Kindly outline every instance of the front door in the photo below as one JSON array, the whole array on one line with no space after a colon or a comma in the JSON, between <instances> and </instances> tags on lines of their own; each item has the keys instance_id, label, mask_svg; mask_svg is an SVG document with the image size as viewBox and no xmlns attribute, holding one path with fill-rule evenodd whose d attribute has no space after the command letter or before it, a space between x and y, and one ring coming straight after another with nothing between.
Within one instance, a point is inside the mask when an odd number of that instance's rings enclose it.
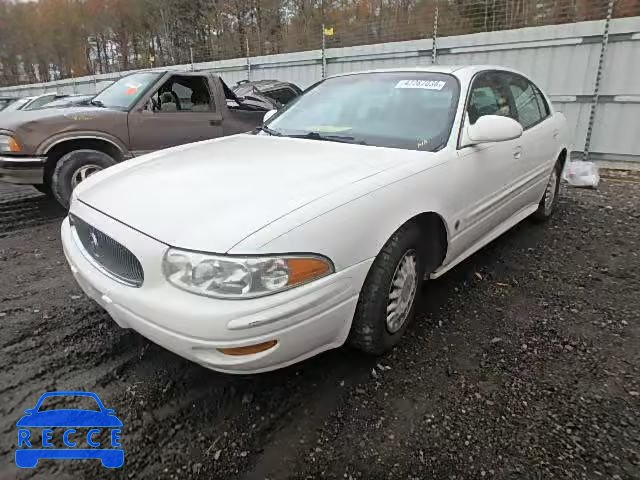
<instances>
[{"instance_id":1,"label":"front door","mask_svg":"<svg viewBox=\"0 0 640 480\"><path fill-rule=\"evenodd\" d=\"M457 187L454 202L455 213L453 218L454 228L452 232L451 248L447 258L452 259L473 246L486 235L509 218L511 208L513 181L519 174L523 152L522 139L471 145L466 134L468 127L484 115L502 115L514 118L512 102L509 94L496 72L486 72L478 75L473 81L465 109L465 116L461 134L457 160L451 163L450 169L453 182Z\"/></svg>"},{"instance_id":2,"label":"front door","mask_svg":"<svg viewBox=\"0 0 640 480\"><path fill-rule=\"evenodd\" d=\"M173 75L156 90L142 108L132 110L129 116L129 133L132 152L137 155L160 149L223 136L221 107L215 104L207 76L201 75Z\"/></svg>"}]
</instances>

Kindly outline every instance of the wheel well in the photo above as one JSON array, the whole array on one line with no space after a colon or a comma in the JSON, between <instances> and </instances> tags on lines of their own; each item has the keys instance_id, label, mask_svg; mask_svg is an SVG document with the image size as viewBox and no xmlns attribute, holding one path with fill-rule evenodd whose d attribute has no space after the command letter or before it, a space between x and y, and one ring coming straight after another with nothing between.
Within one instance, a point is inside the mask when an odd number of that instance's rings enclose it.
<instances>
[{"instance_id":1,"label":"wheel well","mask_svg":"<svg viewBox=\"0 0 640 480\"><path fill-rule=\"evenodd\" d=\"M64 155L75 150L86 149L98 150L111 156L117 162L122 161L124 157L120 149L112 143L105 140L97 139L80 139L64 141L53 146L47 153L47 160L45 166L45 184L51 178L53 171L58 160Z\"/></svg>"},{"instance_id":2,"label":"wheel well","mask_svg":"<svg viewBox=\"0 0 640 480\"><path fill-rule=\"evenodd\" d=\"M559 155L558 160L560 160L562 169L563 171L567 160L567 154L568 156L567 150L566 148L562 150Z\"/></svg>"},{"instance_id":3,"label":"wheel well","mask_svg":"<svg viewBox=\"0 0 640 480\"><path fill-rule=\"evenodd\" d=\"M422 236L425 238L428 251L427 255L432 264L427 266L429 273L439 267L446 257L448 245L448 236L445 223L440 215L434 212L424 212L414 217L408 221L418 225L421 231Z\"/></svg>"}]
</instances>

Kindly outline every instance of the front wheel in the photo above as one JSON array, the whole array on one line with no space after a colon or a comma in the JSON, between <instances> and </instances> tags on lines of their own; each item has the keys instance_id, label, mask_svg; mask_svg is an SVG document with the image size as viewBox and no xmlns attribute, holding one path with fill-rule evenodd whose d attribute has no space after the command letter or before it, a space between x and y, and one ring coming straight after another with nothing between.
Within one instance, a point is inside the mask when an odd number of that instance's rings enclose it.
<instances>
[{"instance_id":1,"label":"front wheel","mask_svg":"<svg viewBox=\"0 0 640 480\"><path fill-rule=\"evenodd\" d=\"M361 291L349 336L349 343L358 349L370 354L379 355L391 349L397 344L415 315L416 299L420 292L423 281L426 262L421 234L417 225L407 224L394 233L384 246L374 261Z\"/></svg>"},{"instance_id":2,"label":"front wheel","mask_svg":"<svg viewBox=\"0 0 640 480\"><path fill-rule=\"evenodd\" d=\"M95 150L84 149L70 152L62 156L56 164L51 181L51 188L55 199L64 207L68 209L72 191L76 186L90 176L117 163L110 155L103 152Z\"/></svg>"}]
</instances>

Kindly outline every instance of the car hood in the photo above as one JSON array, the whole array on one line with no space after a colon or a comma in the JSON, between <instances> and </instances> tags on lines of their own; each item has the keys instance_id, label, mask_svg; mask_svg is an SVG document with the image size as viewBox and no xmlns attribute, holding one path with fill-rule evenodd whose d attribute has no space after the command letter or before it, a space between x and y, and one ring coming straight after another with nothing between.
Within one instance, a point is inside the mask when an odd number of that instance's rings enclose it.
<instances>
[{"instance_id":1,"label":"car hood","mask_svg":"<svg viewBox=\"0 0 640 480\"><path fill-rule=\"evenodd\" d=\"M46 108L31 110L22 110L6 112L0 111L0 129L5 129L14 131L21 127L27 126L35 122L41 123L47 121L53 121L64 120L68 122L80 120L85 121L97 116L102 116L107 112L113 112L113 110L105 108L90 106L77 106L73 107Z\"/></svg>"},{"instance_id":2,"label":"car hood","mask_svg":"<svg viewBox=\"0 0 640 480\"><path fill-rule=\"evenodd\" d=\"M316 200L355 183L372 177L405 161L403 151L390 149L322 141L272 137L264 135L236 135L159 152L111 168L87 180L76 189L77 198L84 203L166 244L187 249L223 253L245 238L263 227Z\"/></svg>"},{"instance_id":3,"label":"car hood","mask_svg":"<svg viewBox=\"0 0 640 480\"><path fill-rule=\"evenodd\" d=\"M26 415L19 419L16 425L19 427L118 427L122 426L122 422L115 416L96 411L67 409L69 410L61 409L57 410L50 410Z\"/></svg>"}]
</instances>

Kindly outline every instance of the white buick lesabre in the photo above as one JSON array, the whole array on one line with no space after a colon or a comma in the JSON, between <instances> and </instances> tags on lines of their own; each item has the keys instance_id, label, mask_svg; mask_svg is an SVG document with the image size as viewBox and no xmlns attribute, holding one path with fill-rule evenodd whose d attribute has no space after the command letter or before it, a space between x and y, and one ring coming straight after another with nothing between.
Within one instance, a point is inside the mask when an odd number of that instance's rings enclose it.
<instances>
[{"instance_id":1,"label":"white buick lesabre","mask_svg":"<svg viewBox=\"0 0 640 480\"><path fill-rule=\"evenodd\" d=\"M62 231L64 251L76 280L87 294L105 308L120 326L134 329L163 347L211 369L234 373L255 373L283 367L347 342L368 353L380 354L394 347L412 319L423 279L438 277L525 218L546 219L554 212L562 167L567 157L566 121L537 86L520 73L500 67L477 66L436 67L344 74L321 81L276 115L268 115L260 131L172 148L128 161L92 176L76 188Z\"/></svg>"}]
</instances>

